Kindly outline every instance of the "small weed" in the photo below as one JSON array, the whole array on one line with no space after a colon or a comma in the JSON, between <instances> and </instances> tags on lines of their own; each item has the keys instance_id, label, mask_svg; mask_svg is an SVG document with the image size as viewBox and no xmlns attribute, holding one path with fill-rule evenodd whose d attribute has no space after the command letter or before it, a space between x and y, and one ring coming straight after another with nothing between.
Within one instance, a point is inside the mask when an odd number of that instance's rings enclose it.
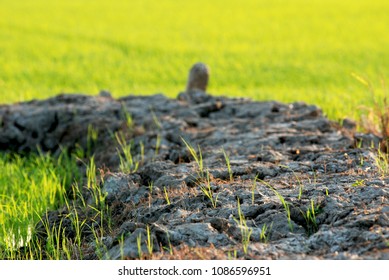
<instances>
[{"instance_id":1,"label":"small weed","mask_svg":"<svg viewBox=\"0 0 389 280\"><path fill-rule=\"evenodd\" d=\"M144 150L144 146L143 142L140 142L140 148L141 162L143 165L144 161L144 153L145 155Z\"/></svg>"},{"instance_id":2,"label":"small weed","mask_svg":"<svg viewBox=\"0 0 389 280\"><path fill-rule=\"evenodd\" d=\"M267 243L269 239L269 232L271 231L273 223L272 223L269 228L266 223L264 224L263 224L260 235L260 239L263 243Z\"/></svg>"},{"instance_id":3,"label":"small weed","mask_svg":"<svg viewBox=\"0 0 389 280\"><path fill-rule=\"evenodd\" d=\"M152 238L150 229L148 225L147 225L146 229L147 237L146 243L149 255L152 255L153 251L153 238Z\"/></svg>"},{"instance_id":4,"label":"small weed","mask_svg":"<svg viewBox=\"0 0 389 280\"><path fill-rule=\"evenodd\" d=\"M100 208L98 209L103 209L105 204L105 195L101 192L101 188L98 185L96 175L96 166L94 161L94 157L91 157L89 164L87 167L86 171L87 179L87 189L91 191L92 195L92 197L96 206Z\"/></svg>"},{"instance_id":5,"label":"small weed","mask_svg":"<svg viewBox=\"0 0 389 280\"><path fill-rule=\"evenodd\" d=\"M312 184L312 182L315 187L317 183L317 173L315 169L314 171L312 167L311 171L312 169L313 177L313 183L311 179L309 179L309 183L311 184Z\"/></svg>"},{"instance_id":6,"label":"small weed","mask_svg":"<svg viewBox=\"0 0 389 280\"><path fill-rule=\"evenodd\" d=\"M242 245L243 250L246 255L248 252L248 247L250 243L250 237L253 231L252 228L251 228L247 226L247 222L242 211L241 212L241 207L239 197L238 200L238 212L239 220L238 220L235 218L234 217L235 220L238 224L241 231Z\"/></svg>"},{"instance_id":7,"label":"small weed","mask_svg":"<svg viewBox=\"0 0 389 280\"><path fill-rule=\"evenodd\" d=\"M120 254L122 261L124 258L124 236L123 233L120 237L119 242Z\"/></svg>"},{"instance_id":8,"label":"small weed","mask_svg":"<svg viewBox=\"0 0 389 280\"><path fill-rule=\"evenodd\" d=\"M359 158L360 162L360 166L363 167L364 163L364 159L363 155L360 155Z\"/></svg>"},{"instance_id":9,"label":"small weed","mask_svg":"<svg viewBox=\"0 0 389 280\"><path fill-rule=\"evenodd\" d=\"M368 107L362 106L361 108L367 113L362 114L361 121L361 126L366 132L375 134L382 137L381 148L383 152L389 152L388 142L389 140L389 114L388 93L384 79L381 79L382 89L384 97L381 101L378 102L375 88L369 80L354 73L352 73L352 76L363 85L366 87L370 94L373 105L372 107Z\"/></svg>"},{"instance_id":10,"label":"small weed","mask_svg":"<svg viewBox=\"0 0 389 280\"><path fill-rule=\"evenodd\" d=\"M358 149L362 148L363 144L363 140L361 139L359 140L358 140L356 144L356 148L360 148Z\"/></svg>"},{"instance_id":11,"label":"small weed","mask_svg":"<svg viewBox=\"0 0 389 280\"><path fill-rule=\"evenodd\" d=\"M162 125L155 113L153 109L154 108L150 108L150 109L152 116L153 120L155 124L158 129L162 129Z\"/></svg>"},{"instance_id":12,"label":"small weed","mask_svg":"<svg viewBox=\"0 0 389 280\"><path fill-rule=\"evenodd\" d=\"M226 163L229 175L230 182L234 181L233 180L233 174L231 169L230 160L224 149L224 147L222 150Z\"/></svg>"},{"instance_id":13,"label":"small weed","mask_svg":"<svg viewBox=\"0 0 389 280\"><path fill-rule=\"evenodd\" d=\"M158 156L161 143L161 136L162 135L158 134L156 140L155 153L154 157L157 157Z\"/></svg>"},{"instance_id":14,"label":"small weed","mask_svg":"<svg viewBox=\"0 0 389 280\"><path fill-rule=\"evenodd\" d=\"M375 163L381 175L381 176L385 176L389 174L389 154L382 152L381 149L377 149L377 154L375 157Z\"/></svg>"},{"instance_id":15,"label":"small weed","mask_svg":"<svg viewBox=\"0 0 389 280\"><path fill-rule=\"evenodd\" d=\"M116 132L115 135L116 140L120 147L121 151L117 148L118 152L120 163L119 167L121 171L125 173L129 173L136 172L139 166L139 162L136 162L133 157L131 151L132 147L131 143L127 143L127 142L123 133L124 132Z\"/></svg>"},{"instance_id":16,"label":"small weed","mask_svg":"<svg viewBox=\"0 0 389 280\"><path fill-rule=\"evenodd\" d=\"M168 205L172 204L170 202L169 196L167 192L166 187L164 187L164 193L165 199L167 203L167 205Z\"/></svg>"},{"instance_id":17,"label":"small weed","mask_svg":"<svg viewBox=\"0 0 389 280\"><path fill-rule=\"evenodd\" d=\"M294 170L289 167L290 166L280 165L280 167L285 168L291 170L299 185L299 189L298 200L300 200L302 196L303 188L303 186L300 180L296 174L295 174Z\"/></svg>"},{"instance_id":18,"label":"small weed","mask_svg":"<svg viewBox=\"0 0 389 280\"><path fill-rule=\"evenodd\" d=\"M257 182L258 176L257 174L253 181L253 183L251 187L251 199L252 205L254 205L255 195L255 190L257 186Z\"/></svg>"},{"instance_id":19,"label":"small weed","mask_svg":"<svg viewBox=\"0 0 389 280\"><path fill-rule=\"evenodd\" d=\"M231 255L231 251L228 251L227 254L228 260L232 260L237 259L237 250L233 250Z\"/></svg>"},{"instance_id":20,"label":"small weed","mask_svg":"<svg viewBox=\"0 0 389 280\"><path fill-rule=\"evenodd\" d=\"M362 180L357 180L351 185L354 187L361 187L365 186L365 180L361 179Z\"/></svg>"},{"instance_id":21,"label":"small weed","mask_svg":"<svg viewBox=\"0 0 389 280\"><path fill-rule=\"evenodd\" d=\"M291 219L289 204L287 203L282 195L269 184L266 182L262 180L258 180L262 183L269 187L276 195L282 204L286 212L286 214L289 226L291 231L293 232L293 225Z\"/></svg>"},{"instance_id":22,"label":"small weed","mask_svg":"<svg viewBox=\"0 0 389 280\"><path fill-rule=\"evenodd\" d=\"M197 165L199 170L199 174L201 178L204 178L204 168L202 154L200 147L198 145L198 152L183 138L181 137L182 140L186 146L191 155L195 161Z\"/></svg>"},{"instance_id":23,"label":"small weed","mask_svg":"<svg viewBox=\"0 0 389 280\"><path fill-rule=\"evenodd\" d=\"M306 222L308 234L311 234L317 231L318 228L316 218L316 213L318 209L318 208L314 206L314 202L315 201L311 200L311 207L306 210L306 213L302 213Z\"/></svg>"},{"instance_id":24,"label":"small weed","mask_svg":"<svg viewBox=\"0 0 389 280\"><path fill-rule=\"evenodd\" d=\"M166 232L167 236L168 243L169 245L168 247L164 246L163 249L167 251L168 251L171 256L173 255L173 247L170 240L169 232Z\"/></svg>"},{"instance_id":25,"label":"small weed","mask_svg":"<svg viewBox=\"0 0 389 280\"><path fill-rule=\"evenodd\" d=\"M125 119L127 128L131 130L132 128L133 130L134 124L133 119L131 115L127 110L124 104L122 104L122 111L124 118Z\"/></svg>"},{"instance_id":26,"label":"small weed","mask_svg":"<svg viewBox=\"0 0 389 280\"><path fill-rule=\"evenodd\" d=\"M218 193L214 198L214 194L211 185L210 180L210 176L208 171L207 169L206 176L206 181L201 183L200 184L200 189L205 196L209 199L214 209L215 208L217 207Z\"/></svg>"},{"instance_id":27,"label":"small weed","mask_svg":"<svg viewBox=\"0 0 389 280\"><path fill-rule=\"evenodd\" d=\"M151 207L152 196L153 188L153 183L151 182L150 181L148 186L149 190L149 207Z\"/></svg>"},{"instance_id":28,"label":"small weed","mask_svg":"<svg viewBox=\"0 0 389 280\"><path fill-rule=\"evenodd\" d=\"M88 157L92 156L92 152L97 142L98 136L98 130L97 130L90 124L89 126L88 124L87 139L87 147L86 156Z\"/></svg>"},{"instance_id":29,"label":"small weed","mask_svg":"<svg viewBox=\"0 0 389 280\"><path fill-rule=\"evenodd\" d=\"M142 259L143 255L142 248L142 236L140 232L139 235L137 237L137 241L138 255L139 259Z\"/></svg>"},{"instance_id":30,"label":"small weed","mask_svg":"<svg viewBox=\"0 0 389 280\"><path fill-rule=\"evenodd\" d=\"M257 189L258 173L255 177L251 186L251 199L252 205L254 205L255 197L255 190ZM257 191L260 195L264 196L264 194L262 194L258 189Z\"/></svg>"}]
</instances>

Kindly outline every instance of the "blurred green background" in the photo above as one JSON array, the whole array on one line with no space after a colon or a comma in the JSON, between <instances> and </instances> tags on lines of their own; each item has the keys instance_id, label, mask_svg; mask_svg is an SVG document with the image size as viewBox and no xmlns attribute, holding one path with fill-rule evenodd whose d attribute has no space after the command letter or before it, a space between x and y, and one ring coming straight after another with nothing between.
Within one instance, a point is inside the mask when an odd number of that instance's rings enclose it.
<instances>
[{"instance_id":1,"label":"blurred green background","mask_svg":"<svg viewBox=\"0 0 389 280\"><path fill-rule=\"evenodd\" d=\"M65 0L0 0L0 103L9 103L36 98L45 98L62 92L71 93L77 92L96 94L102 89L110 90L114 96L130 94L152 94L161 92L173 98L185 88L187 73L192 64L199 61L207 63L211 69L209 92L219 95L251 97L256 100L303 101L319 105L330 118L357 117L359 113L359 106L371 104L371 95L365 86L350 74L355 73L369 80L374 87L379 98L385 93L380 81L388 78L389 68L389 0L284 0L212 0L179 1L175 0Z\"/></svg>"}]
</instances>

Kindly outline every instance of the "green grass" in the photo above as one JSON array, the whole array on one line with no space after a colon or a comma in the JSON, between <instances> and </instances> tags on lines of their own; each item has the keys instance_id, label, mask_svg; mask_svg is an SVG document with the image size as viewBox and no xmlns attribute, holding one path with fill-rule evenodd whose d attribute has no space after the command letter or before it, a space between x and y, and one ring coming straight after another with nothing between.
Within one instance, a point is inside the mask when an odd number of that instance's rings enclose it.
<instances>
[{"instance_id":1,"label":"green grass","mask_svg":"<svg viewBox=\"0 0 389 280\"><path fill-rule=\"evenodd\" d=\"M111 217L105 201L105 194L102 193L97 181L97 172L93 157L86 164L86 179L85 186L90 195L91 201L87 202L85 196L81 190L82 182L75 157L63 153L59 158L55 159L49 155L41 155L31 154L25 158L15 155L8 155L0 154L0 167L2 171L0 175L0 260L5 259L83 259L83 242L85 242L82 232L86 229L92 232L97 254L100 259L106 250L101 238L106 235L106 231L111 229ZM50 222L48 211L59 207L65 212L57 223ZM74 237L65 235L66 230L73 230ZM64 220L71 221L65 227ZM43 227L36 228L39 222Z\"/></svg>"},{"instance_id":2,"label":"green grass","mask_svg":"<svg viewBox=\"0 0 389 280\"><path fill-rule=\"evenodd\" d=\"M25 158L15 155L8 155L0 154L0 168L1 172L0 177L0 259L7 257L13 258L12 252L16 248L24 245L32 238L34 225L40 220L44 212L59 206L64 203L66 189L72 181L77 179L77 168L76 163L63 154L57 161L48 155L31 155Z\"/></svg>"},{"instance_id":3,"label":"green grass","mask_svg":"<svg viewBox=\"0 0 389 280\"><path fill-rule=\"evenodd\" d=\"M332 118L357 117L356 107L362 104L368 105L371 101L364 88L351 76L352 72L368 77L374 84L378 84L381 77L387 79L389 71L389 37L386 30L389 25L389 0L368 1L306 0L273 1L257 0L238 1L234 0L195 1L157 0L114 0L109 2L101 0L67 0L60 1L38 0L31 1L17 0L0 0L0 103L7 103L34 98L45 98L61 92L81 92L95 94L101 89L108 89L116 96L132 93L149 94L161 92L173 97L184 88L189 68L194 62L203 61L211 66L210 93L251 97L258 100L303 101L319 105Z\"/></svg>"}]
</instances>

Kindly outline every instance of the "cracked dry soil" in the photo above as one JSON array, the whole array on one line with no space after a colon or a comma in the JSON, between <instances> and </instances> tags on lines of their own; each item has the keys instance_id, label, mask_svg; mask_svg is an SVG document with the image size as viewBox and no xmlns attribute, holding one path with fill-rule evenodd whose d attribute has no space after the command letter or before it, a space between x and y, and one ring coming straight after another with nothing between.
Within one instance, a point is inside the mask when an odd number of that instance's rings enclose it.
<instances>
[{"instance_id":1,"label":"cracked dry soil","mask_svg":"<svg viewBox=\"0 0 389 280\"><path fill-rule=\"evenodd\" d=\"M99 186L106 195L106 202L112 215L112 227L100 237L105 249L101 257L107 259L139 259L139 248L137 242L140 237L142 254L145 258L224 259L231 257L250 259L389 259L389 178L382 175L376 164L376 151L370 145L380 140L375 136L356 133L352 126L347 128L328 120L316 106L299 103L285 104L273 101L263 102L214 96L198 91L180 94L178 99L170 99L161 94L150 96L128 96L116 99L105 93L99 96L73 95L60 95L50 99L0 106L1 129L0 134L0 149L17 152L34 151L38 145L42 150L58 154L62 145L72 149L79 145L86 147L88 126L92 125L99 135L94 151L97 164L106 173ZM131 145L134 160L140 164L135 172L127 173L119 172L120 161L112 133L122 131ZM85 259L99 258L93 234L86 229L82 234ZM53 224L64 216L63 209L48 213ZM188 148L189 144L202 159L202 171ZM148 257L147 236L152 238L153 255ZM91 223L87 211L79 211L86 221ZM126 126L126 119L130 114L133 122L131 127ZM72 237L72 225L68 222L67 235Z\"/></svg>"}]
</instances>

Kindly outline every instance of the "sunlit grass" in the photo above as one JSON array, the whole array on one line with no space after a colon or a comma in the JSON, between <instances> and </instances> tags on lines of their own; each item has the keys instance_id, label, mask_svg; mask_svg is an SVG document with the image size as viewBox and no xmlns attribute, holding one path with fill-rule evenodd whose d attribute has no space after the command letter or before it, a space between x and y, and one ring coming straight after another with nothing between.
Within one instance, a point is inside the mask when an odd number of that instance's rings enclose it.
<instances>
[{"instance_id":1,"label":"sunlit grass","mask_svg":"<svg viewBox=\"0 0 389 280\"><path fill-rule=\"evenodd\" d=\"M66 188L70 185L71 181L79 179L76 163L64 154L56 160L49 155L38 155L32 154L24 158L17 155L10 155L0 154L0 260L5 252L13 252L16 248L26 245L31 238L33 229L35 225L40 219L44 212L59 206L64 203L64 199Z\"/></svg>"},{"instance_id":2,"label":"sunlit grass","mask_svg":"<svg viewBox=\"0 0 389 280\"><path fill-rule=\"evenodd\" d=\"M161 92L173 97L184 88L188 69L194 62L203 61L211 66L211 79L209 89L212 93L251 97L258 100L269 99L284 101L303 101L320 105L331 118L354 117L359 113L354 110L358 105L367 103L365 90L350 76L351 71L368 77L375 82L389 73L389 37L386 30L389 25L389 2L384 0L370 1L301 0L279 1L251 0L179 1L171 0L93 1L3 0L0 12L0 104L35 98L44 98L60 92L81 92L95 94L101 89L111 90L115 96L133 93L150 94Z\"/></svg>"}]
</instances>

